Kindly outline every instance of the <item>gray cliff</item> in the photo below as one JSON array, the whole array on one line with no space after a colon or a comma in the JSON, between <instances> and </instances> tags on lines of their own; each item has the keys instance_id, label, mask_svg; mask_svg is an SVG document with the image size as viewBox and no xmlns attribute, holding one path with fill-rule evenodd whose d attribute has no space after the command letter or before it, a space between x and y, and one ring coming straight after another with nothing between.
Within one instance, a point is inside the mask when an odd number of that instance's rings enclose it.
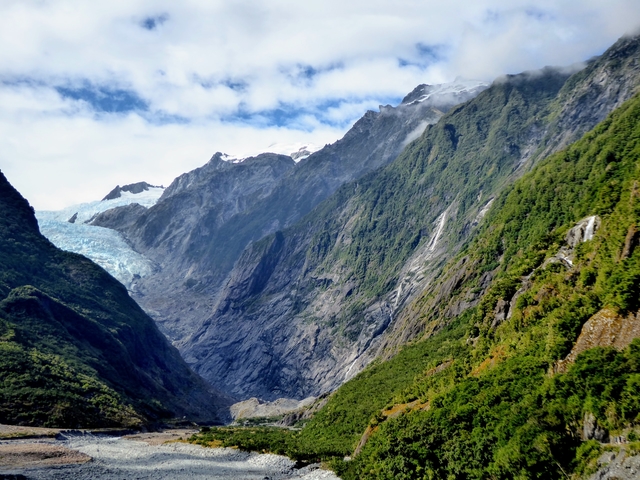
<instances>
[{"instance_id":1,"label":"gray cliff","mask_svg":"<svg viewBox=\"0 0 640 480\"><path fill-rule=\"evenodd\" d=\"M431 300L449 298L471 267L463 263L447 283L435 282L444 263L468 240L499 192L548 154L579 138L638 90L640 78L638 38L624 39L573 75L561 70L550 69L504 78L469 102L452 109L438 124L430 127L390 165L343 186L298 222L249 245L236 263L214 305L212 314L204 318L194 333L177 344L185 358L202 376L241 398L256 396L267 399L282 397L302 398L336 388L377 356L394 349L438 325L429 325L429 319L412 317L409 306L414 298L426 289L432 289ZM481 294L448 307L447 316L452 317L475 303ZM601 94L593 99L594 89Z\"/></svg>"},{"instance_id":2,"label":"gray cliff","mask_svg":"<svg viewBox=\"0 0 640 480\"><path fill-rule=\"evenodd\" d=\"M406 145L457 103L471 98L487 86L477 83L454 85L448 87L420 85L397 107L381 106L379 112L368 111L341 140L327 146L296 164L289 156L265 154L236 163L224 162L222 154L216 154L207 165L178 177L166 190L158 203L146 211L130 208L102 214L92 224L116 229L123 233L134 248L161 267L156 274L142 279L137 283L134 297L157 322L164 333L186 354L186 340L201 323L210 316L227 277L245 248L253 242L294 223L343 185L393 161Z\"/></svg>"}]
</instances>

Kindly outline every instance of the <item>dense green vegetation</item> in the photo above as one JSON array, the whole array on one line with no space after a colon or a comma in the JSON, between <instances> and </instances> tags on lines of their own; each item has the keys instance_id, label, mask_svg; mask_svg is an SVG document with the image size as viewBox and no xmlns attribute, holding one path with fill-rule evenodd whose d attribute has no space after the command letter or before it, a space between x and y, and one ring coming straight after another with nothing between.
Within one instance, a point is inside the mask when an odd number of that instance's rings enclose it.
<instances>
[{"instance_id":1,"label":"dense green vegetation","mask_svg":"<svg viewBox=\"0 0 640 480\"><path fill-rule=\"evenodd\" d=\"M476 288L482 271L495 270L494 282L478 306L464 313L428 340L406 347L390 361L373 365L338 390L323 409L296 436L279 443L280 450L291 455L329 459L342 478L427 479L445 478L492 479L564 478L585 472L603 448L598 442L581 438L585 415L591 415L603 431L636 439L640 422L640 339L621 351L597 346L583 353L563 372L554 374L554 366L571 351L585 321L604 307L622 318L639 310L640 252L636 230L640 222L640 97L635 97L572 147L549 158L503 193L494 204L475 240L460 254L468 256L476 271L453 295ZM593 239L576 245L571 266L547 261L565 245L565 234L581 219L596 214L602 221ZM520 293L509 320L495 322L498 301L509 302L520 288ZM352 454L368 426L370 437L355 459L345 462L339 458ZM242 436L224 441L252 448ZM418 300L416 309L429 303ZM400 415L389 414L400 407Z\"/></svg>"},{"instance_id":2,"label":"dense green vegetation","mask_svg":"<svg viewBox=\"0 0 640 480\"><path fill-rule=\"evenodd\" d=\"M636 340L625 352L598 348L585 352L567 374L547 377L548 364L533 356L514 356L477 377L469 376L456 382L455 386L432 396L430 410L412 413L384 423L352 464L347 464L342 478L379 478L398 479L421 478L560 478L582 465L585 447L580 448L580 430L585 411L593 411L603 424L618 428L638 422L640 414L638 387L640 360L640 341Z\"/></svg>"},{"instance_id":3,"label":"dense green vegetation","mask_svg":"<svg viewBox=\"0 0 640 480\"><path fill-rule=\"evenodd\" d=\"M274 427L203 427L200 433L191 437L189 441L203 446L220 447L240 447L245 450L286 455L295 460L315 460L313 452L306 452L299 448L299 440L300 432Z\"/></svg>"},{"instance_id":4,"label":"dense green vegetation","mask_svg":"<svg viewBox=\"0 0 640 480\"><path fill-rule=\"evenodd\" d=\"M31 208L0 172L0 423L61 427L136 426L143 422L170 417L189 408L188 395L206 397L206 388L185 365L152 322L129 296L125 288L103 270L82 256L60 251L41 235Z\"/></svg>"},{"instance_id":5,"label":"dense green vegetation","mask_svg":"<svg viewBox=\"0 0 640 480\"><path fill-rule=\"evenodd\" d=\"M365 294L373 297L386 293L394 285L395 275L420 242L428 241L433 234L435 219L454 202L457 207L455 222L456 235L461 238L469 208L477 208L479 198L488 198L505 184L530 137L532 131L543 128L548 107L568 77L549 70L536 78L530 78L526 75L511 78L495 84L468 104L455 108L437 124L429 127L421 139L411 144L394 164L386 169L384 174L371 176L360 197L362 211L351 233L351 242L333 255L342 255Z\"/></svg>"},{"instance_id":6,"label":"dense green vegetation","mask_svg":"<svg viewBox=\"0 0 640 480\"><path fill-rule=\"evenodd\" d=\"M508 182L522 154L538 133L543 130L550 117L550 107L568 76L549 70L534 78L527 75L514 76L497 83L466 104L454 108L435 125L429 126L420 139L409 145L392 164L359 180L355 190L352 184L344 186L330 199L313 212L313 221L324 224L314 236L307 255L307 265L317 265L318 271L330 270L338 264L350 274L342 280L356 284L351 310L345 312L345 323L362 317L361 311L370 300L387 293L395 285L397 273L419 244L429 242L434 233L438 217L450 207L448 228L453 230L452 245L462 240L469 223L481 205L478 200L487 201ZM345 221L354 222L348 229L348 241L335 241L345 229ZM336 220L335 211L352 210L350 215Z\"/></svg>"},{"instance_id":7,"label":"dense green vegetation","mask_svg":"<svg viewBox=\"0 0 640 480\"><path fill-rule=\"evenodd\" d=\"M27 350L16 342L11 342L14 332L3 329L2 341L0 341L0 369L3 373L0 400L0 423L47 426L95 427L140 426L144 419L132 408L124 404L122 396L92 376L78 372L65 362L62 356L42 353L36 349Z\"/></svg>"},{"instance_id":8,"label":"dense green vegetation","mask_svg":"<svg viewBox=\"0 0 640 480\"><path fill-rule=\"evenodd\" d=\"M577 467L577 458L581 456L579 431L584 413L592 412L600 424L613 431L631 427L640 421L638 383L638 340L623 353L597 349L584 353L565 375L547 376L555 361L566 356L587 319L605 305L623 314L637 311L640 251L628 251L625 259L622 254L629 234L640 221L638 182L640 178L640 98L635 98L568 150L549 158L500 197L487 217L484 228L465 253L479 259L478 272L485 266L499 265L499 273L491 290L469 316L467 335L460 337L458 346L469 353L455 356L454 366L439 375L417 380L397 393L391 403L414 397L430 402L430 410L414 412L383 423L354 462L348 463L344 478L423 478L538 478L559 477ZM553 262L541 268L542 261L559 250L566 232L576 221L596 213L603 221L594 239L577 246L572 269ZM511 319L495 329L492 321L497 300L509 300L522 284L521 277L532 273L530 289L519 297ZM397 357L390 362L400 371ZM360 389L361 399L371 392Z\"/></svg>"}]
</instances>

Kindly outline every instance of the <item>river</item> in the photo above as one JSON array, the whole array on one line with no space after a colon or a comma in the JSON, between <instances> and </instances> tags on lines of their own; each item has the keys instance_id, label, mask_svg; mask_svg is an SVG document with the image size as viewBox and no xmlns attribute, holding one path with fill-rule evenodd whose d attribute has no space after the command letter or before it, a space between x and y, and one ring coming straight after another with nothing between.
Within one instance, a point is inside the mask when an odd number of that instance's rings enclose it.
<instances>
[{"instance_id":1,"label":"river","mask_svg":"<svg viewBox=\"0 0 640 480\"><path fill-rule=\"evenodd\" d=\"M180 442L157 444L126 438L86 434L82 435L64 434L55 439L27 440L13 440L2 444L23 445L52 449L60 447L87 455L92 460L81 464L39 466L27 465L0 468L0 478L47 480L88 480L99 479L122 480L144 479L165 480L193 480L198 479L221 480L282 480L286 479L313 480L340 480L332 472L320 469L315 465L296 470L294 462L284 456L243 452L229 448L207 448Z\"/></svg>"}]
</instances>

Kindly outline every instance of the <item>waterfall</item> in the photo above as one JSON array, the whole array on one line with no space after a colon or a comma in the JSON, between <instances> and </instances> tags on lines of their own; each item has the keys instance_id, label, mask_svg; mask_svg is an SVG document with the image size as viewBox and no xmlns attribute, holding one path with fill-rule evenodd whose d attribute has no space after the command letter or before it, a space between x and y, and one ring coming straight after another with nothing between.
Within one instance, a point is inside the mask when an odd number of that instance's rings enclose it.
<instances>
[{"instance_id":1,"label":"waterfall","mask_svg":"<svg viewBox=\"0 0 640 480\"><path fill-rule=\"evenodd\" d=\"M596 216L593 216L589 217L587 225L584 234L583 242L585 242L593 239L595 226L595 222Z\"/></svg>"}]
</instances>

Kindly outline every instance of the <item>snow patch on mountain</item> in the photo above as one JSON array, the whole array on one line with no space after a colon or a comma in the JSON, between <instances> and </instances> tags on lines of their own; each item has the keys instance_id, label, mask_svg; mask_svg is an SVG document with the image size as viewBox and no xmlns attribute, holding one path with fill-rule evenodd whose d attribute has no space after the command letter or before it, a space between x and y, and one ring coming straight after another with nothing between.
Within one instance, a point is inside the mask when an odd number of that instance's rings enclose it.
<instances>
[{"instance_id":1,"label":"snow patch on mountain","mask_svg":"<svg viewBox=\"0 0 640 480\"><path fill-rule=\"evenodd\" d=\"M122 191L119 198L108 200L90 202L72 206L56 211L40 211L36 214L38 218L67 222L77 214L73 223L88 223L100 213L116 207L128 205L132 203L137 203L146 208L153 206L158 200L164 191L163 187L152 187L147 190L137 194L134 194L130 192Z\"/></svg>"},{"instance_id":2,"label":"snow patch on mountain","mask_svg":"<svg viewBox=\"0 0 640 480\"><path fill-rule=\"evenodd\" d=\"M137 279L153 273L158 267L149 259L133 250L119 232L106 228L90 225L90 221L100 213L116 207L137 203L147 208L155 204L165 190L160 187L154 187L136 194L123 191L120 197L112 200L97 201L71 206L58 211L36 211L41 233L60 249L84 255L102 267L130 290L135 290Z\"/></svg>"},{"instance_id":3,"label":"snow patch on mountain","mask_svg":"<svg viewBox=\"0 0 640 480\"><path fill-rule=\"evenodd\" d=\"M489 87L488 83L476 80L469 80L458 78L453 82L435 85L430 85L424 84L417 87L408 95L403 99L402 104L407 105L422 103L428 101L435 106L450 103L455 103L464 96L467 97L471 93L477 93Z\"/></svg>"},{"instance_id":4,"label":"snow patch on mountain","mask_svg":"<svg viewBox=\"0 0 640 480\"><path fill-rule=\"evenodd\" d=\"M270 145L265 149L253 151L239 155L235 155L223 153L221 157L222 160L232 163L242 163L245 159L255 157L264 153L272 153L290 156L296 163L306 158L312 154L322 149L323 147L313 144L296 142L298 143L275 143Z\"/></svg>"}]
</instances>

